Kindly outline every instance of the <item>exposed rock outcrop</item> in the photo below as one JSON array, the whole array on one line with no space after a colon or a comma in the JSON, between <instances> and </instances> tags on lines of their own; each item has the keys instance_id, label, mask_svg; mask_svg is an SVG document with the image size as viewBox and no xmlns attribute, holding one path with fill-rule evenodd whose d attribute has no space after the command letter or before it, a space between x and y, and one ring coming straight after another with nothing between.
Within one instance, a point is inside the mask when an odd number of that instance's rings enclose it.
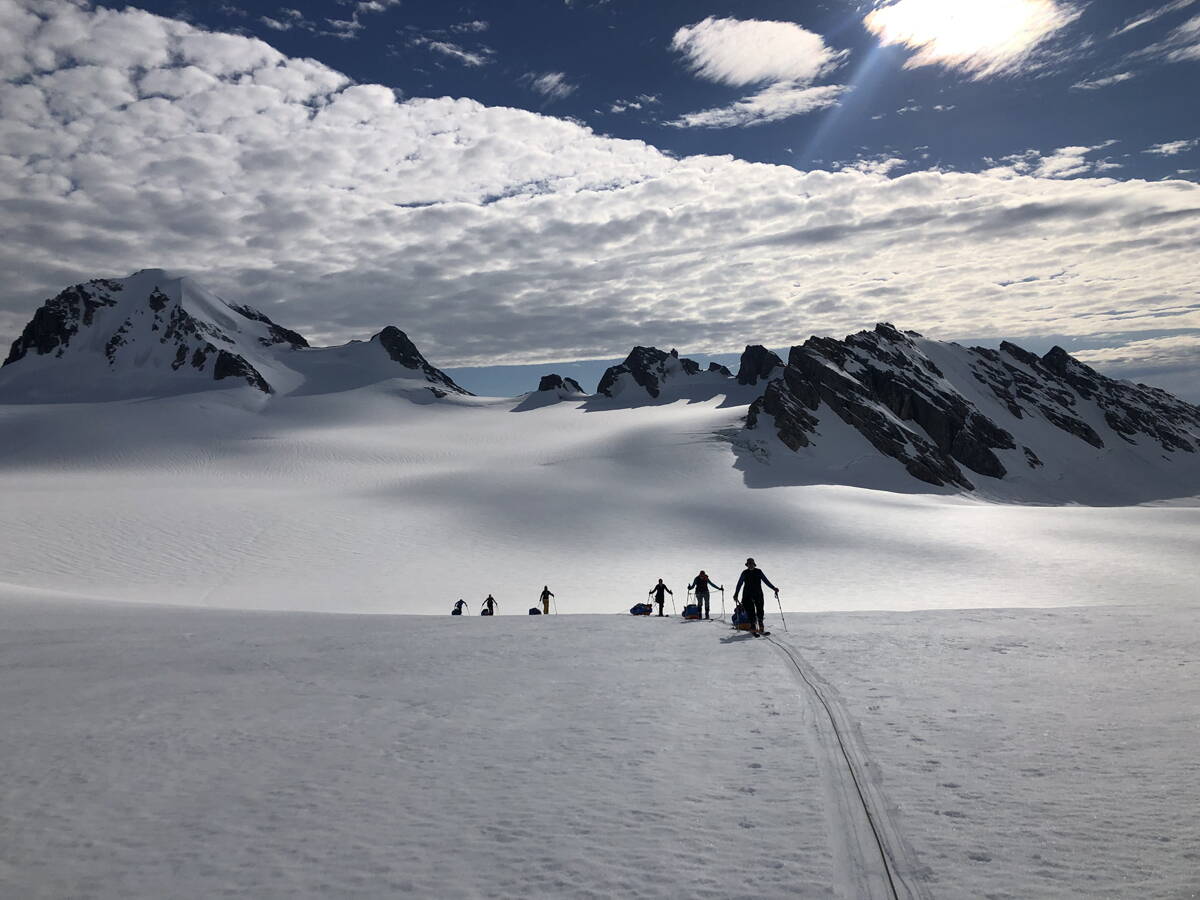
<instances>
[{"instance_id":1,"label":"exposed rock outcrop","mask_svg":"<svg viewBox=\"0 0 1200 900\"><path fill-rule=\"evenodd\" d=\"M915 332L901 332L889 324L878 324L873 331L856 333L842 340L814 337L791 349L787 365L750 407L746 428L756 430L768 415L780 440L794 451L818 441L820 423L831 413L856 430L877 451L900 462L912 476L931 484L973 489L975 475L1002 480L1013 465L1026 472L1045 468L1057 430L1097 450L1107 447L1102 431L1135 445L1149 439L1164 451L1193 453L1200 426L1200 409L1157 389L1106 378L1057 347L1040 357L1006 341L997 350L928 341ZM747 347L742 370L760 371L761 354ZM1018 445L1011 429L1038 435L1042 443ZM953 368L944 373L933 356Z\"/></svg>"},{"instance_id":2,"label":"exposed rock outcrop","mask_svg":"<svg viewBox=\"0 0 1200 900\"><path fill-rule=\"evenodd\" d=\"M739 370L737 376L738 383L744 385L754 385L762 381L768 381L778 375L784 364L778 355L761 345L747 345L741 356Z\"/></svg>"},{"instance_id":3,"label":"exposed rock outcrop","mask_svg":"<svg viewBox=\"0 0 1200 900\"><path fill-rule=\"evenodd\" d=\"M450 392L471 396L469 392L459 386L445 373L430 364L404 332L394 326L387 326L371 338L372 341L378 341L392 360L407 368L422 372L428 382L442 386Z\"/></svg>"},{"instance_id":4,"label":"exposed rock outcrop","mask_svg":"<svg viewBox=\"0 0 1200 900\"><path fill-rule=\"evenodd\" d=\"M545 391L558 391L568 393L583 394L584 392L578 382L569 377L562 377L555 373L552 373L541 377L537 390L540 392Z\"/></svg>"},{"instance_id":5,"label":"exposed rock outcrop","mask_svg":"<svg viewBox=\"0 0 1200 900\"><path fill-rule=\"evenodd\" d=\"M634 348L623 363L606 369L599 383L596 393L609 397L616 397L634 386L641 389L651 398L659 398L666 383L671 382L677 385L684 385L710 379L718 383L732 376L726 367L712 362L707 370L702 370L700 364L690 358L680 357L675 348L668 352L652 347L639 346Z\"/></svg>"}]
</instances>

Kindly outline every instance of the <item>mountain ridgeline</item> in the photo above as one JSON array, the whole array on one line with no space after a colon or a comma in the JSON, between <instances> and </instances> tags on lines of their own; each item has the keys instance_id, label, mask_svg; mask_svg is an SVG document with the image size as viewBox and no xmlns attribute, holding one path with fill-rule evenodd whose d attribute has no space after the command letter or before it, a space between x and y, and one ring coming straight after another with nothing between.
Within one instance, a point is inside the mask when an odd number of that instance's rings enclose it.
<instances>
[{"instance_id":1,"label":"mountain ridgeline","mask_svg":"<svg viewBox=\"0 0 1200 900\"><path fill-rule=\"evenodd\" d=\"M895 484L893 473L940 491L976 491L986 496L1092 502L1107 491L1141 497L1173 496L1171 485L1200 490L1200 409L1159 389L1108 378L1056 347L1040 357L1006 341L997 350L941 342L883 323L842 340L814 336L789 350L786 361L760 344L745 347L737 374L714 362L705 367L673 350L639 346L604 373L593 396L571 379L548 373L513 409L519 413L574 400L591 411L723 399L726 405L748 409L736 433L721 432L736 449L748 480L762 485L834 482L876 487ZM404 332L390 325L367 340L318 349L256 308L226 302L189 279L146 269L125 279L99 279L67 288L38 308L0 369L0 403L71 402L166 396L233 386L247 388L267 398L327 394L379 385L421 403L471 395L426 359Z\"/></svg>"}]
</instances>

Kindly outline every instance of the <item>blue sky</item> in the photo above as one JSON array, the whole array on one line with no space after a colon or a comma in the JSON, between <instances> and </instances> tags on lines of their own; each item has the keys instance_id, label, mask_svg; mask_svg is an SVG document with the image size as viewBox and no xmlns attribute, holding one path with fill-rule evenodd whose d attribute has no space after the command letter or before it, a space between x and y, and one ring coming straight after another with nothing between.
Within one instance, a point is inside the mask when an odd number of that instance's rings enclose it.
<instances>
[{"instance_id":1,"label":"blue sky","mask_svg":"<svg viewBox=\"0 0 1200 900\"><path fill-rule=\"evenodd\" d=\"M1200 52L1180 62L1169 62L1167 49L1139 57L1200 13L1200 3L1178 5L1130 0L1075 4L1081 15L1048 38L1043 47L1054 57L997 77L974 79L937 65L904 69L910 51L898 46L883 47L862 21L871 4L850 2L744 2L532 0L516 3L463 3L405 0L399 3L142 3L140 7L166 15L182 15L205 26L254 34L291 56L311 56L362 82L386 84L411 97L470 97L488 105L515 107L575 119L613 137L641 139L674 154L729 154L744 160L808 167L882 156L905 159L893 174L935 165L971 170L1029 149L1114 143L1103 152L1125 178L1198 177L1200 145L1196 143L1200 104L1188 86L1200 82ZM671 41L677 30L710 18L796 23L848 57L821 82L852 85L836 108L750 127L682 128L667 124L687 113L728 103L751 91L696 77ZM563 96L539 93L531 77L560 73ZM1171 156L1144 152L1182 139L1194 145ZM1098 87L1081 87L1122 73L1133 77ZM1121 28L1157 11L1162 15L1119 34Z\"/></svg>"},{"instance_id":2,"label":"blue sky","mask_svg":"<svg viewBox=\"0 0 1200 900\"><path fill-rule=\"evenodd\" d=\"M1153 382L1200 400L1200 304L1195 247L1200 243L1200 0L876 0L864 3L536 1L507 4L376 0L300 4L152 3L112 9L58 0L0 0L0 209L6 222L0 247L0 341L14 338L40 300L81 279L157 266L193 275L231 299L253 303L322 344L366 336L391 323L408 331L436 365L459 371L474 390L505 384L556 362L622 358L635 343L674 347L697 358L727 358L749 342L784 348L814 334L842 335L883 320L942 339L993 343L1005 337L1039 350L1058 342L1106 372Z\"/></svg>"}]
</instances>

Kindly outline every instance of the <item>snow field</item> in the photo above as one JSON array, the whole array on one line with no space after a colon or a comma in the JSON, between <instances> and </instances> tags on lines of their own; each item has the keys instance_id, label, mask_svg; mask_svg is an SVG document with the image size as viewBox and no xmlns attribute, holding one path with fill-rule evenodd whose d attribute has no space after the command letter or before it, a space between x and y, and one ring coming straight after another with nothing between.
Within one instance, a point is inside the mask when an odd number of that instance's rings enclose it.
<instances>
[{"instance_id":1,"label":"snow field","mask_svg":"<svg viewBox=\"0 0 1200 900\"><path fill-rule=\"evenodd\" d=\"M1172 900L1200 897L1200 761L1195 752L1200 743L1200 610L1192 593L1190 605L812 615L789 617L792 633L783 637L813 666L858 730L884 794L894 805L893 819L928 873L934 897L1041 898L1130 898Z\"/></svg>"},{"instance_id":2,"label":"snow field","mask_svg":"<svg viewBox=\"0 0 1200 900\"><path fill-rule=\"evenodd\" d=\"M418 405L387 385L339 394L285 397L263 409L244 407L249 389L147 401L46 407L0 405L0 428L13 437L0 446L0 570L9 584L112 600L235 608L444 613L458 596L477 604L493 592L505 613L523 613L549 583L563 613L626 611L661 576L683 599L688 581L703 567L731 592L745 557L753 555L779 586L787 609L903 609L1178 601L1200 576L1200 507L1037 507L820 484L755 489L774 470L731 448L717 433L737 426L745 408L712 401L593 411L573 402L513 413L514 401L468 399Z\"/></svg>"},{"instance_id":3,"label":"snow field","mask_svg":"<svg viewBox=\"0 0 1200 900\"><path fill-rule=\"evenodd\" d=\"M809 714L767 646L751 646L720 624L610 617L508 618L340 617L8 601L0 604L1 707L0 772L7 794L0 816L0 895L17 897L309 896L568 897L698 897L845 896L851 885L831 847L822 770L808 741Z\"/></svg>"}]
</instances>

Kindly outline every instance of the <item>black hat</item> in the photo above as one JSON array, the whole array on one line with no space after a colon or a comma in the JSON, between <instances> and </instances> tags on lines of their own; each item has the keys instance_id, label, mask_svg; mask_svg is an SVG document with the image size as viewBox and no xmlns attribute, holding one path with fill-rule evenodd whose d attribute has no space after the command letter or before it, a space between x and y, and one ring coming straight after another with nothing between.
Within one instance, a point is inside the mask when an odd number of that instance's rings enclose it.
<instances>
[{"instance_id":1,"label":"black hat","mask_svg":"<svg viewBox=\"0 0 1200 900\"><path fill-rule=\"evenodd\" d=\"M755 562L753 558L747 558L746 563L744 563L748 566L756 566Z\"/></svg>"}]
</instances>

